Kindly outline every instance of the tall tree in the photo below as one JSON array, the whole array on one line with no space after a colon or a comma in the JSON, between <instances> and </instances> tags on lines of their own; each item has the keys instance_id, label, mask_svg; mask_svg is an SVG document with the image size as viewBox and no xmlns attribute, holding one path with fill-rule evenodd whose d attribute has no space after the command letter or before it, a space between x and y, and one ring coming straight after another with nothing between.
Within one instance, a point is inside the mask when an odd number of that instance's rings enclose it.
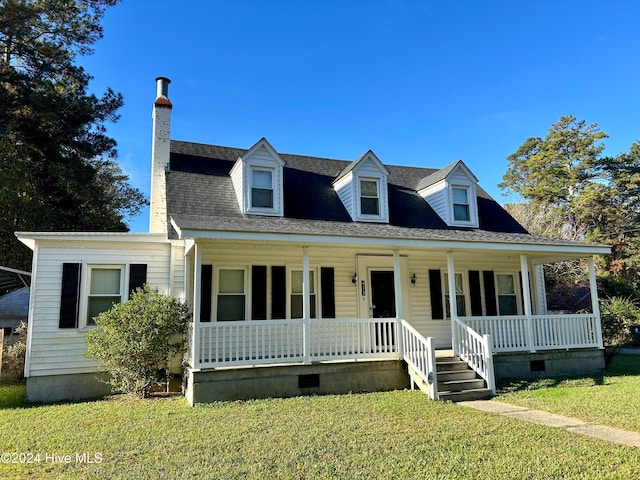
<instances>
[{"instance_id":1,"label":"tall tree","mask_svg":"<svg viewBox=\"0 0 640 480\"><path fill-rule=\"evenodd\" d=\"M600 130L596 124L589 124L572 116L564 116L550 128L546 138L529 138L508 158L508 168L499 186L504 190L515 193L528 202L531 209L552 212L554 220L561 219L556 235L567 239L579 239L612 244L612 255L607 258L607 269L614 273L632 273L629 277L638 283L636 273L640 267L640 243L636 240L640 231L640 141L633 144L629 152L612 157L603 156L604 145L602 141L609 136Z\"/></svg>"},{"instance_id":2,"label":"tall tree","mask_svg":"<svg viewBox=\"0 0 640 480\"><path fill-rule=\"evenodd\" d=\"M92 54L92 46L102 35L101 20L106 9L119 0L2 0L0 4L0 206L0 263L26 269L30 268L30 252L16 241L13 232L21 230L82 230L127 231L127 217L138 213L146 201L142 193L131 186L116 162L116 142L106 134L106 124L118 120L117 111L122 104L122 96L109 89L100 97L89 93L88 87L91 76L76 64L78 56Z\"/></svg>"}]
</instances>

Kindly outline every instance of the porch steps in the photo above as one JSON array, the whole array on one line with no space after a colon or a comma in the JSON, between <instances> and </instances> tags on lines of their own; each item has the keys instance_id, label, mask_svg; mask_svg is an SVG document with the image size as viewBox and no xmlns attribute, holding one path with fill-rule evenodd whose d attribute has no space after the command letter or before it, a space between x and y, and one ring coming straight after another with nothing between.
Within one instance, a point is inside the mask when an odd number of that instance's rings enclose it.
<instances>
[{"instance_id":1,"label":"porch steps","mask_svg":"<svg viewBox=\"0 0 640 480\"><path fill-rule=\"evenodd\" d=\"M485 381L477 376L477 375L467 364L456 357L440 357L436 359L436 367L438 387L438 395L440 400L446 400L454 402L484 399L492 396L491 390L487 388Z\"/></svg>"}]
</instances>

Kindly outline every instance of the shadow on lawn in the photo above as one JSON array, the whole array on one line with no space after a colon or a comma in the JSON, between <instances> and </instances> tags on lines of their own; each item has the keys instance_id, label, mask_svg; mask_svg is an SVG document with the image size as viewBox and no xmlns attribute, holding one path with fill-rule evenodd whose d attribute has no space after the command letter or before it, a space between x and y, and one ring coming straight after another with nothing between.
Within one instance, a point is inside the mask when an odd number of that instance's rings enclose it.
<instances>
[{"instance_id":1,"label":"shadow on lawn","mask_svg":"<svg viewBox=\"0 0 640 480\"><path fill-rule=\"evenodd\" d=\"M618 354L613 360L607 371L590 375L576 376L565 376L549 378L523 379L506 379L498 382L497 386L499 394L529 390L534 390L564 386L570 386L574 387L581 386L585 387L596 386L602 386L608 384L607 379L624 376L640 376L640 355Z\"/></svg>"}]
</instances>

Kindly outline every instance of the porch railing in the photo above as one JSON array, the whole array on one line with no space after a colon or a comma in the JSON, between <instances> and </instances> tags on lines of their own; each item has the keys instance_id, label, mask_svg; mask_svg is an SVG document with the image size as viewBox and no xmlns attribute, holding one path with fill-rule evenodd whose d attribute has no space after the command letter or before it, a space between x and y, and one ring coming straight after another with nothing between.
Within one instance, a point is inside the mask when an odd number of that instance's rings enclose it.
<instances>
[{"instance_id":1,"label":"porch railing","mask_svg":"<svg viewBox=\"0 0 640 480\"><path fill-rule=\"evenodd\" d=\"M593 314L573 314L566 315L501 316L483 317L464 317L460 320L465 323L481 334L490 334L492 341L493 351L497 353L506 352L550 350L555 349L588 348L602 348L602 341L599 318Z\"/></svg>"},{"instance_id":2,"label":"porch railing","mask_svg":"<svg viewBox=\"0 0 640 480\"><path fill-rule=\"evenodd\" d=\"M435 343L433 337L426 338L419 333L416 329L403 319L401 323L403 358L408 365L413 369L428 386L428 394L431 399L438 399L435 348Z\"/></svg>"},{"instance_id":3,"label":"porch railing","mask_svg":"<svg viewBox=\"0 0 640 480\"><path fill-rule=\"evenodd\" d=\"M492 351L492 343L490 335L486 334L482 335L472 327L466 324L461 319L453 317L452 322L453 344L454 354L459 356L461 360L465 361L478 375L486 381L487 387L495 394L496 390Z\"/></svg>"},{"instance_id":4,"label":"porch railing","mask_svg":"<svg viewBox=\"0 0 640 480\"><path fill-rule=\"evenodd\" d=\"M304 323L303 319L235 321L199 323L198 348L192 354L196 360L193 368L206 368L232 366L289 363L300 363L305 361L317 361L398 358L398 323L395 318L385 319L312 319L309 323L309 351L305 353Z\"/></svg>"}]
</instances>

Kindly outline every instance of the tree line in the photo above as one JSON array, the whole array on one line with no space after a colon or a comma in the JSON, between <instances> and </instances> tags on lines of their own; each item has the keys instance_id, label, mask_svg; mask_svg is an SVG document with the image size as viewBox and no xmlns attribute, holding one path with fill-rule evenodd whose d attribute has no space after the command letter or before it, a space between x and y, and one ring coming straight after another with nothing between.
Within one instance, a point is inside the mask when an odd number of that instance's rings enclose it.
<instances>
[{"instance_id":1,"label":"tree line","mask_svg":"<svg viewBox=\"0 0 640 480\"><path fill-rule=\"evenodd\" d=\"M507 193L516 194L521 201L505 205L507 209L533 233L559 238L612 245L612 254L602 259L601 272L635 287L639 287L640 258L640 141L634 142L628 151L612 156L604 154L605 146L604 140L610 136L594 123L590 124L571 115L566 115L553 124L544 138L530 137L513 153L507 157L508 167L500 187Z\"/></svg>"},{"instance_id":2,"label":"tree line","mask_svg":"<svg viewBox=\"0 0 640 480\"><path fill-rule=\"evenodd\" d=\"M118 121L118 110L123 102L122 95L108 88L100 97L88 92L91 76L77 63L78 57L92 53L92 45L104 34L100 22L107 8L116 4L118 0L1 0L0 5L0 264L27 270L31 270L31 252L16 240L14 231L127 231L127 219L139 213L147 201L142 193L130 185L129 180L117 163L116 142L106 134L107 123Z\"/></svg>"}]
</instances>

